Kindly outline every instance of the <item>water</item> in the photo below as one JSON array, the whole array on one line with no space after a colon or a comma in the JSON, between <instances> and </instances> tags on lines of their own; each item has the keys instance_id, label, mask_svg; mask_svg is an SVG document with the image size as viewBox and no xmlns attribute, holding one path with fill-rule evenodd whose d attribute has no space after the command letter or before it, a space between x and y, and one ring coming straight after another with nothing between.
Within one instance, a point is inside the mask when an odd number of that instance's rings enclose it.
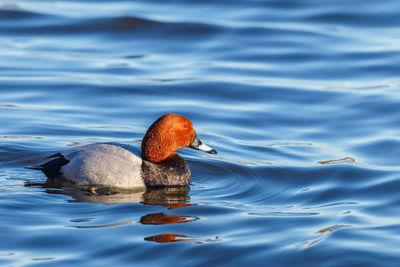
<instances>
[{"instance_id":1,"label":"water","mask_svg":"<svg viewBox=\"0 0 400 267\"><path fill-rule=\"evenodd\" d=\"M44 1L0 1L0 124L0 266L244 266L400 266L400 235L400 171L400 1L241 1L235 0L213 1ZM192 181L188 188L150 190L144 193L93 192L68 186L45 184L44 174L23 167L34 165L48 155L74 146L96 142L120 142L138 147L147 128L157 117L168 112L176 112L191 119L201 139L220 153L212 155L188 149L180 150L191 168Z\"/></svg>"}]
</instances>

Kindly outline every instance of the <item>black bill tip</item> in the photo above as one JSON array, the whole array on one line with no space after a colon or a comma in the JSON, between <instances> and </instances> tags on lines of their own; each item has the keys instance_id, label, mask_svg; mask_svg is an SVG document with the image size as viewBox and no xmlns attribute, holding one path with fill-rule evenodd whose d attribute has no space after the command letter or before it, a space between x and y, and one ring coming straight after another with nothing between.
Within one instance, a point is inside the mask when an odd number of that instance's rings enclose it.
<instances>
[{"instance_id":1,"label":"black bill tip","mask_svg":"<svg viewBox=\"0 0 400 267\"><path fill-rule=\"evenodd\" d=\"M215 149L211 149L211 150L205 152L212 154L217 154L217 151Z\"/></svg>"}]
</instances>

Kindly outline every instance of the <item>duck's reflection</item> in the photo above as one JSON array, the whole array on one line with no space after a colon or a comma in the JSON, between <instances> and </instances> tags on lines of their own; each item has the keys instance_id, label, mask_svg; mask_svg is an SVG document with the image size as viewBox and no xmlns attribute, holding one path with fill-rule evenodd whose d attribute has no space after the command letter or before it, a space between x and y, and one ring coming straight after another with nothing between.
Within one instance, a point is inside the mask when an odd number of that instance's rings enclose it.
<instances>
[{"instance_id":1,"label":"duck's reflection","mask_svg":"<svg viewBox=\"0 0 400 267\"><path fill-rule=\"evenodd\" d=\"M87 187L76 187L72 184L49 181L43 184L31 183L27 183L26 186L43 187L48 194L60 194L69 196L72 198L69 202L98 203L109 205L113 205L127 203L141 203L145 205L152 205L166 207L168 210L191 206L189 202L190 198L188 194L190 190L190 186L155 188L149 188L144 191L132 191L120 190L113 188ZM114 222L106 224L86 225L94 218L84 218L71 220L70 222L75 223L71 227L80 229L97 228L106 228L132 224L153 225L163 225L188 223L196 221L201 217L187 215L167 214L163 212L157 213L151 213L141 216L139 220L130 220ZM192 242L196 244L200 244L208 242L220 241L219 237L205 238L197 238L177 233L164 233L151 236L145 237L144 240L159 243L184 242Z\"/></svg>"},{"instance_id":2,"label":"duck's reflection","mask_svg":"<svg viewBox=\"0 0 400 267\"><path fill-rule=\"evenodd\" d=\"M153 214L148 214L144 216L141 217L140 222L140 223L145 224L150 224L154 225L184 223L186 223L194 221L200 219L199 217L184 215L167 215L163 213L155 213Z\"/></svg>"},{"instance_id":3,"label":"duck's reflection","mask_svg":"<svg viewBox=\"0 0 400 267\"><path fill-rule=\"evenodd\" d=\"M198 238L194 238L186 235L170 233L164 233L166 234L161 234L153 236L147 237L143 240L159 243L163 243L184 242L192 242L198 244L200 244L212 242L221 241L221 240L218 236L211 238L204 238L206 239Z\"/></svg>"},{"instance_id":4,"label":"duck's reflection","mask_svg":"<svg viewBox=\"0 0 400 267\"><path fill-rule=\"evenodd\" d=\"M165 207L169 209L175 209L193 205L188 202L190 198L188 194L190 190L190 186L150 188L144 191L121 190L113 188L103 187L75 187L71 184L61 183L52 181L48 181L43 184L33 184L35 183L26 184L26 186L38 186L45 189L45 192L52 194L61 194L73 197L69 202L99 203L109 205L128 203L142 203L146 205L155 205ZM88 225L73 226L79 228L93 228L110 227L135 223L150 225L161 225L193 222L201 218L188 215L169 215L162 212L146 214L142 216L139 221L126 221L108 224L88 226Z\"/></svg>"},{"instance_id":5,"label":"duck's reflection","mask_svg":"<svg viewBox=\"0 0 400 267\"><path fill-rule=\"evenodd\" d=\"M26 183L25 186L32 186L44 188L46 193L53 194L60 194L69 196L73 198L68 202L77 202L96 203L110 205L128 203L142 203L146 205L155 205L167 207L169 209L173 209L192 205L188 202L190 198L188 194L190 190L190 186L168 187L149 188L145 190L141 189L136 190L126 190L115 188L105 187L83 186L77 187L73 184L65 182L51 181L49 180L45 183Z\"/></svg>"},{"instance_id":6,"label":"duck's reflection","mask_svg":"<svg viewBox=\"0 0 400 267\"><path fill-rule=\"evenodd\" d=\"M162 234L154 236L144 238L144 240L149 241L151 241L159 243L163 243L182 242L196 242L195 240L190 237L186 235L169 233L164 233L166 234Z\"/></svg>"}]
</instances>

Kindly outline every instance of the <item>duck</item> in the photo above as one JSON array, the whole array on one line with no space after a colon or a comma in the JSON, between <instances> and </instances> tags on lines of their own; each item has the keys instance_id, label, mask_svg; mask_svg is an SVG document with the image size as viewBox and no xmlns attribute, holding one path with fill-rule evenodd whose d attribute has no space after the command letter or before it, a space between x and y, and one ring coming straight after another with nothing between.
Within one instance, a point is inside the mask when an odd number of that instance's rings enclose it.
<instances>
[{"instance_id":1,"label":"duck","mask_svg":"<svg viewBox=\"0 0 400 267\"><path fill-rule=\"evenodd\" d=\"M81 146L71 150L54 154L48 157L43 164L32 168L43 172L50 181L60 181L69 182L78 186L97 186L127 189L136 189L152 187L185 186L190 183L191 173L188 164L176 151L187 147L213 154L218 152L214 149L209 147L199 139L190 120L183 116L173 113L168 113L158 118L148 129L141 142L141 155L136 154L122 144L108 143L97 143Z\"/></svg>"}]
</instances>

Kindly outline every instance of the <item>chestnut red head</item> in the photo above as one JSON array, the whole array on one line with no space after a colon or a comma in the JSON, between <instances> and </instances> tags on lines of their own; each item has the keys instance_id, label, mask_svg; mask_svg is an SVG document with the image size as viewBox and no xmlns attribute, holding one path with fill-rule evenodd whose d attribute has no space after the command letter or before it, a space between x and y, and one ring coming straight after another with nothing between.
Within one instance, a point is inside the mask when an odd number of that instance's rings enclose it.
<instances>
[{"instance_id":1,"label":"chestnut red head","mask_svg":"<svg viewBox=\"0 0 400 267\"><path fill-rule=\"evenodd\" d=\"M190 120L177 114L169 113L170 114L163 115L152 124L147 131L142 141L141 149L142 151L142 156L145 160L156 163L164 160L174 155L175 151L181 148L188 147L215 154L215 150L210 148L201 142L196 135L194 128Z\"/></svg>"}]
</instances>

